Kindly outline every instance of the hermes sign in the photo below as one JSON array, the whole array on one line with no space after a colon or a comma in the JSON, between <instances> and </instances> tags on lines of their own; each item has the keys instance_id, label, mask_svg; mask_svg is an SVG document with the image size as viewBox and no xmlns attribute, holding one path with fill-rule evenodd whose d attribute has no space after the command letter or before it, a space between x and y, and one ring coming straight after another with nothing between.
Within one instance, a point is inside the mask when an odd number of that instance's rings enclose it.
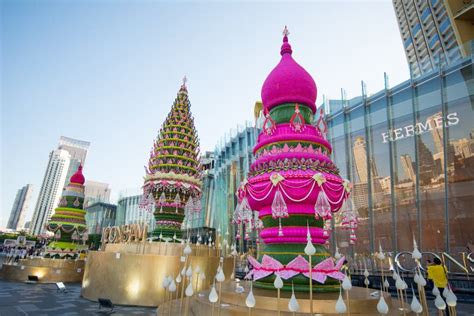
<instances>
[{"instance_id":1,"label":"hermes sign","mask_svg":"<svg viewBox=\"0 0 474 316\"><path fill-rule=\"evenodd\" d=\"M416 135L420 135L431 131L435 129L442 129L443 121L441 113L439 113L432 116L428 117L425 122L419 122L414 125L408 125L400 128L392 129L387 132L381 133L383 143L392 142L409 137L412 137ZM445 127L453 126L458 124L460 120L458 117L457 112L453 112L446 115Z\"/></svg>"}]
</instances>

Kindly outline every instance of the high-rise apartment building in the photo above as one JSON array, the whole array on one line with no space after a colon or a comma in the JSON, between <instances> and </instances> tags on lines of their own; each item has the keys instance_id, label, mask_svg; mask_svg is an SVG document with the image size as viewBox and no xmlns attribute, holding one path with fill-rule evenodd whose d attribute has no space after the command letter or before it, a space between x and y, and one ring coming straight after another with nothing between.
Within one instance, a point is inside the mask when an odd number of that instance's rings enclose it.
<instances>
[{"instance_id":1,"label":"high-rise apartment building","mask_svg":"<svg viewBox=\"0 0 474 316\"><path fill-rule=\"evenodd\" d=\"M29 205L29 201L30 201L33 188L32 184L28 184L18 190L10 215L7 225L7 229L17 230L21 230L24 225L24 221Z\"/></svg>"},{"instance_id":2,"label":"high-rise apartment building","mask_svg":"<svg viewBox=\"0 0 474 316\"><path fill-rule=\"evenodd\" d=\"M91 205L94 203L100 202L109 203L110 201L110 195L111 191L109 187L109 184L90 180L86 180L85 185L85 205Z\"/></svg>"},{"instance_id":3,"label":"high-rise apartment building","mask_svg":"<svg viewBox=\"0 0 474 316\"><path fill-rule=\"evenodd\" d=\"M55 207L58 205L65 183L68 169L70 164L70 158L71 156L67 150L57 149L50 153L50 155L46 171L43 180L33 216L30 227L30 232L35 235L40 234L45 231L45 225Z\"/></svg>"},{"instance_id":4,"label":"high-rise apartment building","mask_svg":"<svg viewBox=\"0 0 474 316\"><path fill-rule=\"evenodd\" d=\"M63 136L61 136L59 142L58 149L66 150L70 155L70 161L69 168L67 172L66 179L69 179L77 170L80 164L84 165L87 154L90 144L90 142L75 139Z\"/></svg>"},{"instance_id":5,"label":"high-rise apartment building","mask_svg":"<svg viewBox=\"0 0 474 316\"><path fill-rule=\"evenodd\" d=\"M393 4L395 11L407 59L412 76L416 77L439 67L440 64L448 64L470 54L470 42L474 37L474 27L472 23L474 19L474 8L471 4L467 13L459 14L459 11L466 10L469 6L467 2L472 1L458 0L393 0Z\"/></svg>"}]
</instances>

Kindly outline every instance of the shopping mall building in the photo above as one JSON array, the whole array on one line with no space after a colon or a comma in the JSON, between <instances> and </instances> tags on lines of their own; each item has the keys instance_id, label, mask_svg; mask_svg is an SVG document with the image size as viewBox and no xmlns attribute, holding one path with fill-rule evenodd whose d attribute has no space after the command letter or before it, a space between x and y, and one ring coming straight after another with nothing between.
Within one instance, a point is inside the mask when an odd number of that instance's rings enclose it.
<instances>
[{"instance_id":1,"label":"shopping mall building","mask_svg":"<svg viewBox=\"0 0 474 316\"><path fill-rule=\"evenodd\" d=\"M414 237L423 251L428 251L456 253L465 251L474 239L474 94L473 61L472 56L440 70L402 83L390 88L385 77L385 89L369 97L362 83L362 96L351 100L329 100L325 102L330 141L333 147L333 160L340 169L341 175L353 183L353 200L361 216L357 243L352 251L359 253L372 253L378 250L380 242L384 249L396 252L413 249L412 242ZM341 249L348 246L343 231L336 229L335 239Z\"/></svg>"}]
</instances>

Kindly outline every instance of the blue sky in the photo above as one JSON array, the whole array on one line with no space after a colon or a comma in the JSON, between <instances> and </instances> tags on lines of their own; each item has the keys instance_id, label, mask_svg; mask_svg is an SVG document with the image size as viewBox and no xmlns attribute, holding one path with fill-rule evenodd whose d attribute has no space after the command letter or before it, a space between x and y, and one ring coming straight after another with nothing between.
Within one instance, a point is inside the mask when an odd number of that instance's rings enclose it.
<instances>
[{"instance_id":1,"label":"blue sky","mask_svg":"<svg viewBox=\"0 0 474 316\"><path fill-rule=\"evenodd\" d=\"M61 135L90 141L91 145L84 170L85 178L109 183L115 198L120 190L139 187L142 183L143 170L153 141L178 91L183 75L187 76L191 103L203 151L214 149L221 136L237 125L252 119L253 104L260 98L260 88L267 75L278 62L282 27L288 25L294 58L312 74L318 87L318 105L323 94L330 98L338 98L343 87L351 98L360 94L360 80L366 81L369 92L375 93L383 87L383 71L388 72L392 86L408 78L408 70L391 1L299 2L215 2L105 1L1 1L1 192L0 227L5 226L17 190L28 182L34 184L35 190L27 218L31 218L46 166L49 152L55 148Z\"/></svg>"}]
</instances>

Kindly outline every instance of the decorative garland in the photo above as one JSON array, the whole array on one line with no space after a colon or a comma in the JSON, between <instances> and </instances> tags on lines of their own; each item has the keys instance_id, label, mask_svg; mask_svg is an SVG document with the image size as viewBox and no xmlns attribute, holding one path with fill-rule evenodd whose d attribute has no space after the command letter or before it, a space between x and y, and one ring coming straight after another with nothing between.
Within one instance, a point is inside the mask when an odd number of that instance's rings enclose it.
<instances>
[{"instance_id":1,"label":"decorative garland","mask_svg":"<svg viewBox=\"0 0 474 316\"><path fill-rule=\"evenodd\" d=\"M281 142L293 142L297 141L304 142L314 142L320 144L325 147L331 152L333 147L322 136L316 127L310 125L306 125L305 132L294 133L293 128L291 123L278 124L280 125L271 126L267 132L261 133L258 137L258 142L253 151L254 155L261 147L267 146L274 143ZM272 134L268 134L268 133L273 130Z\"/></svg>"},{"instance_id":2,"label":"decorative garland","mask_svg":"<svg viewBox=\"0 0 474 316\"><path fill-rule=\"evenodd\" d=\"M299 255L286 265L281 264L279 261L265 254L262 258L262 263L259 263L256 259L251 256L248 256L248 260L253 268L245 277L247 279L259 280L272 274L279 275L281 278L286 280L295 276L301 274L309 278L309 274L308 261L303 256ZM315 265L312 269L312 279L322 284L326 282L327 276L338 280L344 280L345 274L340 271L346 257L341 257L335 265L335 259L331 258L328 258Z\"/></svg>"},{"instance_id":3,"label":"decorative garland","mask_svg":"<svg viewBox=\"0 0 474 316\"><path fill-rule=\"evenodd\" d=\"M251 165L249 173L248 172L249 177L254 177L263 174L276 171L277 172L281 171L285 171L310 170L320 172L331 173L329 174L339 175L339 169L331 162L329 162L310 159L301 158L301 159L294 158L290 159L286 158L284 159L274 160L267 162L256 162Z\"/></svg>"},{"instance_id":4,"label":"decorative garland","mask_svg":"<svg viewBox=\"0 0 474 316\"><path fill-rule=\"evenodd\" d=\"M157 220L156 223L156 225L164 226L172 228L179 228L181 227L181 223L176 221L161 220Z\"/></svg>"},{"instance_id":5,"label":"decorative garland","mask_svg":"<svg viewBox=\"0 0 474 316\"><path fill-rule=\"evenodd\" d=\"M343 199L348 197L350 191L350 187L344 184L347 180L339 182L338 178L333 177L329 177L321 173L314 174L311 178L294 180L285 177L279 173L275 172L269 177L270 181L260 182L264 179L258 179L259 183L254 183L245 181L239 189L243 197L248 194L254 201L262 201L268 198L273 191L281 190L287 199L295 203L299 203L307 199L309 195L315 191L315 187L318 191L323 190L327 196L327 194L336 195L334 200L328 197L329 204L338 205ZM300 197L292 196L289 192L294 191L293 189L298 189ZM284 189L290 189L288 192ZM256 180L255 178L251 180ZM264 214L259 215L263 216Z\"/></svg>"},{"instance_id":6,"label":"decorative garland","mask_svg":"<svg viewBox=\"0 0 474 316\"><path fill-rule=\"evenodd\" d=\"M56 232L57 230L61 230L64 232L69 234L70 233L74 232L74 230L76 230L80 233L82 233L85 231L86 231L85 225L73 225L61 223L51 222L47 224L46 227L49 231ZM70 226L72 227L68 229L64 226Z\"/></svg>"},{"instance_id":7,"label":"decorative garland","mask_svg":"<svg viewBox=\"0 0 474 316\"><path fill-rule=\"evenodd\" d=\"M86 211L82 209L73 208L63 207L58 207L55 212L60 211L65 211L77 213L82 214L80 215L85 215L86 213Z\"/></svg>"}]
</instances>

